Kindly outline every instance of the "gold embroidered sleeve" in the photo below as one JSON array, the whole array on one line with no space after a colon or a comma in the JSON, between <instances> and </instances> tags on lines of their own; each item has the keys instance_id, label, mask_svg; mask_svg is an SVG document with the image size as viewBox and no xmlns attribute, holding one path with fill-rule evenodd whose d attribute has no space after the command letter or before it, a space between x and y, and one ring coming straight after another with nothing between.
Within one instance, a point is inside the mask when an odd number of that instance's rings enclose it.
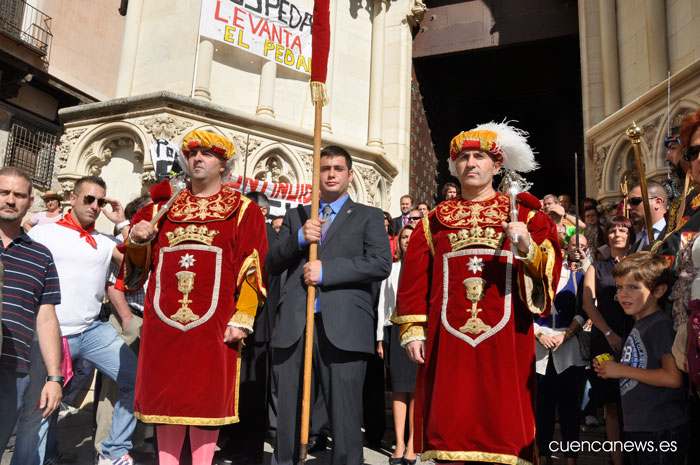
<instances>
[{"instance_id":1,"label":"gold embroidered sleeve","mask_svg":"<svg viewBox=\"0 0 700 465\"><path fill-rule=\"evenodd\" d=\"M416 340L425 341L426 339L426 323L406 323L401 325L399 337L401 347L405 347L409 343Z\"/></svg>"},{"instance_id":2,"label":"gold embroidered sleeve","mask_svg":"<svg viewBox=\"0 0 700 465\"><path fill-rule=\"evenodd\" d=\"M538 266L534 267L527 263L527 259L523 259L526 271L522 277L522 281L519 280L519 293L520 297L527 307L530 312L537 315L547 313L550 308L555 296L556 287L557 283L554 278L554 268L556 264L556 252L549 239L545 239L540 245L535 247L538 251L535 260Z\"/></svg>"},{"instance_id":3,"label":"gold embroidered sleeve","mask_svg":"<svg viewBox=\"0 0 700 465\"><path fill-rule=\"evenodd\" d=\"M256 288L262 296L267 297L266 290L263 282L262 275L262 268L258 251L255 248L252 253L246 258L240 268L236 283L239 287L245 278L247 280L249 276L253 275Z\"/></svg>"},{"instance_id":4,"label":"gold embroidered sleeve","mask_svg":"<svg viewBox=\"0 0 700 465\"><path fill-rule=\"evenodd\" d=\"M251 333L254 331L254 322L258 307L261 303L255 281L255 275L251 273L246 278L242 286L236 306L236 311L229 323L230 325L246 329Z\"/></svg>"},{"instance_id":5,"label":"gold embroidered sleeve","mask_svg":"<svg viewBox=\"0 0 700 465\"><path fill-rule=\"evenodd\" d=\"M540 247L538 247L534 240L531 238L529 246L527 255L523 259L523 263L532 274L536 276L542 276L541 269L543 262L543 253ZM519 254L524 255L519 250L518 252Z\"/></svg>"},{"instance_id":6,"label":"gold embroidered sleeve","mask_svg":"<svg viewBox=\"0 0 700 465\"><path fill-rule=\"evenodd\" d=\"M431 256L435 256L435 250L432 238L432 234L430 228L429 216L425 216L422 220L423 229L426 241L430 249Z\"/></svg>"},{"instance_id":7,"label":"gold embroidered sleeve","mask_svg":"<svg viewBox=\"0 0 700 465\"><path fill-rule=\"evenodd\" d=\"M390 320L392 323L402 325L406 323L423 323L427 322L427 315L423 314L413 314L401 316L398 316L396 310L391 314Z\"/></svg>"}]
</instances>

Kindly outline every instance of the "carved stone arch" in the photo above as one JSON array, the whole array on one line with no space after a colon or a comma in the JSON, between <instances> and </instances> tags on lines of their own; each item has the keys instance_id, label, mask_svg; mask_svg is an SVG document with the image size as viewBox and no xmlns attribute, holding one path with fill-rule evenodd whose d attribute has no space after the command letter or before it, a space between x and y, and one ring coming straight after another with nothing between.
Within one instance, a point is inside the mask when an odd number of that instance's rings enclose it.
<instances>
[{"instance_id":1,"label":"carved stone arch","mask_svg":"<svg viewBox=\"0 0 700 465\"><path fill-rule=\"evenodd\" d=\"M603 190L608 193L619 191L619 183L624 179L624 175L628 174L628 182L632 183L632 179L637 180L636 167L634 159L634 149L629 139L623 135L615 141L608 153L603 166ZM649 151L645 144L641 143L639 145L644 162L647 167L656 166L651 163Z\"/></svg>"},{"instance_id":2,"label":"carved stone arch","mask_svg":"<svg viewBox=\"0 0 700 465\"><path fill-rule=\"evenodd\" d=\"M389 203L386 196L389 191L386 181L383 177L380 176L376 189L373 206L381 209L382 210L386 210L385 206Z\"/></svg>"},{"instance_id":3,"label":"carved stone arch","mask_svg":"<svg viewBox=\"0 0 700 465\"><path fill-rule=\"evenodd\" d=\"M284 144L277 142L263 145L255 152L248 159L246 176L270 182L297 183L310 183L311 179L310 172L308 176L301 160L302 154L297 153L289 147Z\"/></svg>"},{"instance_id":4,"label":"carved stone arch","mask_svg":"<svg viewBox=\"0 0 700 465\"><path fill-rule=\"evenodd\" d=\"M354 165L355 177L359 176L365 196L365 202L369 205L375 206L380 208L383 204L383 197L382 199L383 190L380 186L381 177L374 167L368 166Z\"/></svg>"},{"instance_id":5,"label":"carved stone arch","mask_svg":"<svg viewBox=\"0 0 700 465\"><path fill-rule=\"evenodd\" d=\"M111 156L110 144L117 140L116 144L120 144L119 139L130 139L134 145L135 156L143 161L145 170L153 167L149 157L144 157L144 152L147 148L150 141L147 135L137 126L129 122L119 121L98 126L82 135L77 144L69 155L65 166L59 176L63 173L77 174L81 176L86 176L93 165L103 163L104 159ZM104 150L110 151L105 155Z\"/></svg>"},{"instance_id":6,"label":"carved stone arch","mask_svg":"<svg viewBox=\"0 0 700 465\"><path fill-rule=\"evenodd\" d=\"M350 198L357 203L368 204L367 199L367 194L365 190L362 182L356 173L353 179L348 188L348 193Z\"/></svg>"},{"instance_id":7,"label":"carved stone arch","mask_svg":"<svg viewBox=\"0 0 700 465\"><path fill-rule=\"evenodd\" d=\"M75 145L71 148L64 149L67 154L61 161L62 166L57 176L63 195L71 193L75 180L88 175L99 174L102 168L108 164L111 159L113 151L130 144L134 154L134 159L141 164L139 171L143 183L149 180L148 173L153 172L153 166L149 157L144 156L148 146L149 138L140 127L125 121L120 121L100 125L80 134Z\"/></svg>"}]
</instances>

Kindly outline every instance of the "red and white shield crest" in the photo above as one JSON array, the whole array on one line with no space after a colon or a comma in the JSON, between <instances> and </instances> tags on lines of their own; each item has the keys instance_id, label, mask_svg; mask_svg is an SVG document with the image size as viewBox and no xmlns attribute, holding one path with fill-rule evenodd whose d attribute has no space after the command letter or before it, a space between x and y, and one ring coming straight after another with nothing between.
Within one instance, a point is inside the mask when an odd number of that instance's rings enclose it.
<instances>
[{"instance_id":1,"label":"red and white shield crest","mask_svg":"<svg viewBox=\"0 0 700 465\"><path fill-rule=\"evenodd\" d=\"M160 249L155 285L154 308L159 318L168 325L183 331L189 330L205 323L213 315L218 303L220 287L222 256L222 250L218 247L194 244L185 244Z\"/></svg>"},{"instance_id":2,"label":"red and white shield crest","mask_svg":"<svg viewBox=\"0 0 700 465\"><path fill-rule=\"evenodd\" d=\"M464 249L443 255L443 298L441 316L442 324L449 333L475 347L480 343L503 329L510 319L512 313L513 255L509 250L482 248Z\"/></svg>"}]
</instances>

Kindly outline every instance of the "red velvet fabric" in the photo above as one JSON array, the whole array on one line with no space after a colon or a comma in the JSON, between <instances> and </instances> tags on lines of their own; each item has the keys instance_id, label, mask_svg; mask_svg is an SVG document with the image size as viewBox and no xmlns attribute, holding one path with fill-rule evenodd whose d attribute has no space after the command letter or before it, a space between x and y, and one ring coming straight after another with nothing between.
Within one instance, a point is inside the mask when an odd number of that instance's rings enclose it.
<instances>
[{"instance_id":1,"label":"red velvet fabric","mask_svg":"<svg viewBox=\"0 0 700 465\"><path fill-rule=\"evenodd\" d=\"M329 0L314 0L314 7L312 29L312 55L311 82L326 82L329 50L330 46L330 25L329 20L330 16L329 9Z\"/></svg>"},{"instance_id":2,"label":"red velvet fabric","mask_svg":"<svg viewBox=\"0 0 700 465\"><path fill-rule=\"evenodd\" d=\"M241 201L240 194L227 187L221 187L226 195L208 198L214 216L221 216L221 198L226 197L225 217L214 219L210 217L200 218L188 191L182 193L193 209L186 214L197 217L196 221L182 221L170 211L160 223L160 231L152 247L149 284L146 296L135 397L135 415L143 421L153 423L217 426L238 421L239 346L224 344L223 339L227 324L235 313L239 289L236 284L239 277L251 264L245 260L257 251L259 258L258 266L262 266L267 247L265 222L260 210L254 203ZM210 246L194 237L179 243L172 243L167 233L177 234L176 228L192 225L215 232ZM185 305L199 318L191 322L175 321L172 317ZM135 216L134 221L150 220L154 205L148 205ZM186 294L182 272L194 272L192 289Z\"/></svg>"},{"instance_id":3,"label":"red velvet fabric","mask_svg":"<svg viewBox=\"0 0 700 465\"><path fill-rule=\"evenodd\" d=\"M536 384L534 335L532 326L533 314L524 302L524 264L510 253L510 242L506 237L499 250L480 244L453 249L450 237L461 229L492 228L498 233L502 232L501 224L508 216L508 198L499 193L496 198L482 203L454 200L444 202L429 214L430 237L434 245L434 257L422 222L411 236L398 291L398 316L416 321L427 315L426 363L419 366L415 395L416 450L425 454L426 458L491 462L496 463L536 462L534 405ZM552 274L545 284L557 286L561 260L555 229L548 216L538 212L528 221L528 230L537 245L548 240L554 250ZM466 281L469 277L485 279L483 298L477 302L477 317L490 329L472 334L460 330L471 316L472 302L467 295ZM530 210L521 203L518 216L522 221L529 216ZM466 211L471 211L474 223L467 225ZM472 214L481 207L480 215Z\"/></svg>"}]
</instances>

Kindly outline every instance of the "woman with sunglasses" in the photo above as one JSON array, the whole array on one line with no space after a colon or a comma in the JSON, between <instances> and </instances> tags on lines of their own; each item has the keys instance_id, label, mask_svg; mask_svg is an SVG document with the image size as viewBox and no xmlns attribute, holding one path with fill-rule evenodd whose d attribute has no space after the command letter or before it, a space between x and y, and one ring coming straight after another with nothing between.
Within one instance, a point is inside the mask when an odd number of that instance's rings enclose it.
<instances>
[{"instance_id":1,"label":"woman with sunglasses","mask_svg":"<svg viewBox=\"0 0 700 465\"><path fill-rule=\"evenodd\" d=\"M634 236L630 220L621 216L615 216L606 223L604 231L605 238L610 249L610 258L594 263L586 272L583 284L583 308L594 325L591 331L590 350L592 359L602 354L609 354L619 361L622 345L633 325L633 320L624 311L617 300L615 280L612 275L612 268L628 254ZM621 425L618 413L620 400L619 381L614 379L608 381L594 376L591 380L592 386L592 396L595 403L604 404L607 440L612 441L619 441L621 437ZM611 453L614 465L623 465L624 459L621 451L615 451Z\"/></svg>"}]
</instances>

